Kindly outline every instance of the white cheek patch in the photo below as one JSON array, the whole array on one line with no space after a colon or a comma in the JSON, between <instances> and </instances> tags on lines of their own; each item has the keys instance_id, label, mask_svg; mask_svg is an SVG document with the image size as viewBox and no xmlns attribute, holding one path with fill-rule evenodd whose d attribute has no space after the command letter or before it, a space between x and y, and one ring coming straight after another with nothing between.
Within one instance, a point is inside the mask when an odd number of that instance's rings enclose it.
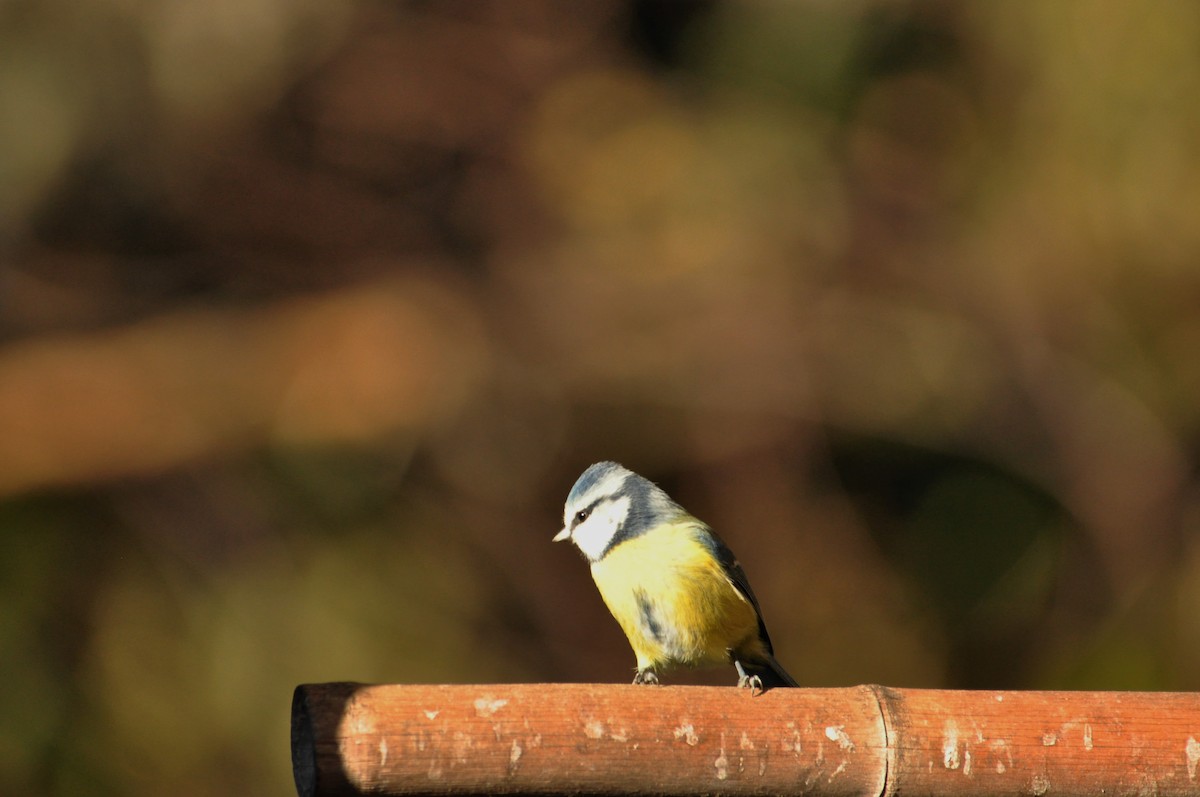
<instances>
[{"instance_id":1,"label":"white cheek patch","mask_svg":"<svg viewBox=\"0 0 1200 797\"><path fill-rule=\"evenodd\" d=\"M591 486L587 493L573 501L564 507L564 526L569 528L574 512L579 509L590 505L602 497L614 495L619 492L629 474L627 470L621 468L606 474L599 482Z\"/></svg>"},{"instance_id":2,"label":"white cheek patch","mask_svg":"<svg viewBox=\"0 0 1200 797\"><path fill-rule=\"evenodd\" d=\"M573 529L571 539L590 561L598 561L629 513L630 500L627 496L615 500L603 502L596 506L588 518Z\"/></svg>"}]
</instances>

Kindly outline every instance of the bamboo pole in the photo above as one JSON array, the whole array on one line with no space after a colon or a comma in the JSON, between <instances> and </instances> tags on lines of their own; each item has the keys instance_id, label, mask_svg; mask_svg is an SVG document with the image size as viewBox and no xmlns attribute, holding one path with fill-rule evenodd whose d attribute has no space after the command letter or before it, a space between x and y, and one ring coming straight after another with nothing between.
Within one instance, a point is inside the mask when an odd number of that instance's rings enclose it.
<instances>
[{"instance_id":1,"label":"bamboo pole","mask_svg":"<svg viewBox=\"0 0 1200 797\"><path fill-rule=\"evenodd\" d=\"M296 688L292 714L292 756L300 797L369 794L621 794L1002 795L1200 794L1200 693L944 691L864 686L834 689L775 689L758 696L739 688L574 685L370 686L355 684L312 684Z\"/></svg>"}]
</instances>

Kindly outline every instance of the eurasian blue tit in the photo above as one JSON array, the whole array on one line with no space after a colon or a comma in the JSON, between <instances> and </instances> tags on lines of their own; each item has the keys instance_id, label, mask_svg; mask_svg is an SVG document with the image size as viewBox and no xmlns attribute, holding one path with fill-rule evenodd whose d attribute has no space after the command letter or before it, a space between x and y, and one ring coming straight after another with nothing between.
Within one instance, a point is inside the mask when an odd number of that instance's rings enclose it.
<instances>
[{"instance_id":1,"label":"eurasian blue tit","mask_svg":"<svg viewBox=\"0 0 1200 797\"><path fill-rule=\"evenodd\" d=\"M657 671L675 666L710 666L733 662L739 676L738 685L758 691L775 686L798 686L773 657L773 649L756 598L739 563L723 542L706 524L689 514L654 483L614 462L600 462L587 468L570 491L564 508L564 527L553 540L571 540L587 560L602 598L626 635L636 656L635 684L658 683Z\"/></svg>"}]
</instances>

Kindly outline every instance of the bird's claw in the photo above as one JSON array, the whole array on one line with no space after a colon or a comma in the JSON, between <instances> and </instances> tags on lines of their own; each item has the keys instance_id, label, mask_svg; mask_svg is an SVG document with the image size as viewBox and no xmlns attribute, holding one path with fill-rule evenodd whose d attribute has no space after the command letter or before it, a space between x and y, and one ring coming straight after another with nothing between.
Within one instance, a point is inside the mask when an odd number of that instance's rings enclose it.
<instances>
[{"instance_id":1,"label":"bird's claw","mask_svg":"<svg viewBox=\"0 0 1200 797\"><path fill-rule=\"evenodd\" d=\"M740 676L737 684L739 688L746 688L750 689L753 696L761 695L765 691L761 680L760 676L756 675L750 676L744 674Z\"/></svg>"},{"instance_id":2,"label":"bird's claw","mask_svg":"<svg viewBox=\"0 0 1200 797\"><path fill-rule=\"evenodd\" d=\"M639 670L636 674L633 680L633 684L638 685L660 685L659 679L653 670Z\"/></svg>"},{"instance_id":3,"label":"bird's claw","mask_svg":"<svg viewBox=\"0 0 1200 797\"><path fill-rule=\"evenodd\" d=\"M760 675L749 675L746 671L741 662L735 659L734 664L739 676L737 684L739 688L746 688L750 689L753 696L761 695L765 691L763 685Z\"/></svg>"}]
</instances>

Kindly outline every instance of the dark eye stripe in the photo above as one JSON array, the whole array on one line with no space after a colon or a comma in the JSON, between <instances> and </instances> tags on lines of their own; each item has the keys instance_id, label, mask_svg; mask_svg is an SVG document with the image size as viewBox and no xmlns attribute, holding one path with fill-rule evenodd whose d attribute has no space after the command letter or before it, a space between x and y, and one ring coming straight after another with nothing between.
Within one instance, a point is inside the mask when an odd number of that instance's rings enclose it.
<instances>
[{"instance_id":1,"label":"dark eye stripe","mask_svg":"<svg viewBox=\"0 0 1200 797\"><path fill-rule=\"evenodd\" d=\"M598 499L574 514L571 524L571 528L573 529L588 518L597 506L603 499Z\"/></svg>"}]
</instances>

